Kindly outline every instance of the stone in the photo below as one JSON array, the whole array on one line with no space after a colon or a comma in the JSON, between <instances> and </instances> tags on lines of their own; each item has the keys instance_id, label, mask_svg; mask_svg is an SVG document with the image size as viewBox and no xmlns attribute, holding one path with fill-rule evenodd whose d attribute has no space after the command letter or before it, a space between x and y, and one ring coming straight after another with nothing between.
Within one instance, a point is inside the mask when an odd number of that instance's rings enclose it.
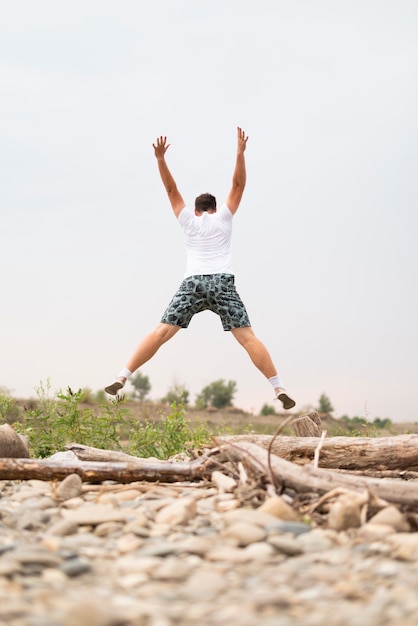
<instances>
[{"instance_id":1,"label":"stone","mask_svg":"<svg viewBox=\"0 0 418 626\"><path fill-rule=\"evenodd\" d=\"M207 602L215 600L220 592L223 590L225 583L223 579L218 572L209 570L201 570L191 574L181 590L181 595L193 602L203 601Z\"/></svg>"},{"instance_id":2,"label":"stone","mask_svg":"<svg viewBox=\"0 0 418 626\"><path fill-rule=\"evenodd\" d=\"M128 515L119 509L107 504L84 504L77 508L69 510L63 509L62 512L64 519L71 521L79 525L90 525L94 526L106 522L111 522L125 520Z\"/></svg>"},{"instance_id":3,"label":"stone","mask_svg":"<svg viewBox=\"0 0 418 626\"><path fill-rule=\"evenodd\" d=\"M63 501L80 496L82 492L82 485L83 485L81 477L76 474L69 474L58 486L56 492L56 496L59 500Z\"/></svg>"},{"instance_id":4,"label":"stone","mask_svg":"<svg viewBox=\"0 0 418 626\"><path fill-rule=\"evenodd\" d=\"M29 454L27 440L23 439L14 429L12 426L6 423L7 424L0 425L0 458L29 458Z\"/></svg>"},{"instance_id":5,"label":"stone","mask_svg":"<svg viewBox=\"0 0 418 626\"><path fill-rule=\"evenodd\" d=\"M65 519L61 519L49 527L47 531L47 535L53 535L61 537L68 535L75 534L78 530L78 525L74 522L70 520Z\"/></svg>"},{"instance_id":6,"label":"stone","mask_svg":"<svg viewBox=\"0 0 418 626\"><path fill-rule=\"evenodd\" d=\"M298 536L297 540L300 544L304 552L320 552L328 550L332 548L335 544L322 530L318 529L314 529L309 533L303 534Z\"/></svg>"},{"instance_id":7,"label":"stone","mask_svg":"<svg viewBox=\"0 0 418 626\"><path fill-rule=\"evenodd\" d=\"M358 531L357 536L364 541L372 542L381 540L390 535L394 534L394 529L392 526L381 523L376 524L371 522L368 522L361 527Z\"/></svg>"},{"instance_id":8,"label":"stone","mask_svg":"<svg viewBox=\"0 0 418 626\"><path fill-rule=\"evenodd\" d=\"M190 573L192 566L185 560L170 556L162 561L160 565L152 571L152 578L155 580L184 580Z\"/></svg>"},{"instance_id":9,"label":"stone","mask_svg":"<svg viewBox=\"0 0 418 626\"><path fill-rule=\"evenodd\" d=\"M411 529L405 517L395 506L388 506L383 509L370 518L369 523L372 524L381 524L393 527L395 531L400 532L407 532Z\"/></svg>"},{"instance_id":10,"label":"stone","mask_svg":"<svg viewBox=\"0 0 418 626\"><path fill-rule=\"evenodd\" d=\"M219 471L213 471L211 477L211 479L215 484L220 493L230 493L234 491L237 486L237 482L231 477Z\"/></svg>"},{"instance_id":11,"label":"stone","mask_svg":"<svg viewBox=\"0 0 418 626\"><path fill-rule=\"evenodd\" d=\"M277 518L270 514L264 512L259 509L239 508L225 513L221 516L221 520L228 525L238 522L244 522L257 525L263 528L268 528L277 524Z\"/></svg>"},{"instance_id":12,"label":"stone","mask_svg":"<svg viewBox=\"0 0 418 626\"><path fill-rule=\"evenodd\" d=\"M22 565L20 561L14 557L9 555L0 559L0 577L10 577L22 570Z\"/></svg>"},{"instance_id":13,"label":"stone","mask_svg":"<svg viewBox=\"0 0 418 626\"><path fill-rule=\"evenodd\" d=\"M34 547L25 547L23 546L16 549L13 553L13 558L23 565L38 565L44 567L56 567L60 565L62 560L60 556L46 549Z\"/></svg>"},{"instance_id":14,"label":"stone","mask_svg":"<svg viewBox=\"0 0 418 626\"><path fill-rule=\"evenodd\" d=\"M226 527L222 534L223 537L234 540L238 546L243 547L255 542L260 542L266 537L266 533L264 529L258 525L245 522L236 522Z\"/></svg>"},{"instance_id":15,"label":"stone","mask_svg":"<svg viewBox=\"0 0 418 626\"><path fill-rule=\"evenodd\" d=\"M406 561L418 561L418 532L413 533L398 533L391 535L386 538L387 543L391 546L393 552L392 553L395 558Z\"/></svg>"},{"instance_id":16,"label":"stone","mask_svg":"<svg viewBox=\"0 0 418 626\"><path fill-rule=\"evenodd\" d=\"M119 553L123 554L126 553L133 552L139 548L144 544L144 540L133 534L124 534L116 540L116 547Z\"/></svg>"},{"instance_id":17,"label":"stone","mask_svg":"<svg viewBox=\"0 0 418 626\"><path fill-rule=\"evenodd\" d=\"M63 562L60 567L61 571L65 573L69 577L75 577L90 571L91 570L91 566L89 562L82 558L76 557L74 558L68 559Z\"/></svg>"},{"instance_id":18,"label":"stone","mask_svg":"<svg viewBox=\"0 0 418 626\"><path fill-rule=\"evenodd\" d=\"M356 499L341 497L335 502L331 504L328 519L328 527L335 530L340 531L361 526L361 506Z\"/></svg>"},{"instance_id":19,"label":"stone","mask_svg":"<svg viewBox=\"0 0 418 626\"><path fill-rule=\"evenodd\" d=\"M217 561L226 562L231 561L233 564L238 563L243 563L247 562L251 560L251 555L243 549L222 545L224 546L217 546L207 553L206 558L209 561Z\"/></svg>"},{"instance_id":20,"label":"stone","mask_svg":"<svg viewBox=\"0 0 418 626\"><path fill-rule=\"evenodd\" d=\"M215 505L216 511L221 512L219 513L230 511L234 509L236 509L240 507L240 501L236 498L230 498L232 499L224 500L218 499Z\"/></svg>"},{"instance_id":21,"label":"stone","mask_svg":"<svg viewBox=\"0 0 418 626\"><path fill-rule=\"evenodd\" d=\"M269 561L277 553L274 549L270 544L263 541L249 543L245 548L246 554L250 556L252 561L262 562L263 561Z\"/></svg>"},{"instance_id":22,"label":"stone","mask_svg":"<svg viewBox=\"0 0 418 626\"><path fill-rule=\"evenodd\" d=\"M170 526L174 526L184 524L196 515L197 510L196 501L193 499L188 499L184 498L184 499L176 501L166 506L159 511L154 519L157 524L162 524Z\"/></svg>"},{"instance_id":23,"label":"stone","mask_svg":"<svg viewBox=\"0 0 418 626\"><path fill-rule=\"evenodd\" d=\"M288 556L296 556L301 554L304 552L304 548L300 541L299 542L296 538L289 535L274 535L268 537L268 543L272 546L279 552Z\"/></svg>"},{"instance_id":24,"label":"stone","mask_svg":"<svg viewBox=\"0 0 418 626\"><path fill-rule=\"evenodd\" d=\"M284 499L279 496L274 496L266 499L263 503L257 510L268 514L278 518L285 521L295 521L299 520L299 516L290 505L285 502Z\"/></svg>"}]
</instances>

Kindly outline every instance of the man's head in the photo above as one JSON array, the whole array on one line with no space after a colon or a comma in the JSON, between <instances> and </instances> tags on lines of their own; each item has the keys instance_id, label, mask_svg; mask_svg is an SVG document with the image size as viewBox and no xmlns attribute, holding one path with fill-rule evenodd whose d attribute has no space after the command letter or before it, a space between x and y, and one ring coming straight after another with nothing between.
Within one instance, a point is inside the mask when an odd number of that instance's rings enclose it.
<instances>
[{"instance_id":1,"label":"man's head","mask_svg":"<svg viewBox=\"0 0 418 626\"><path fill-rule=\"evenodd\" d=\"M216 198L212 195L208 193L204 193L195 198L195 213L200 216L204 212L210 212L208 213L216 212Z\"/></svg>"}]
</instances>

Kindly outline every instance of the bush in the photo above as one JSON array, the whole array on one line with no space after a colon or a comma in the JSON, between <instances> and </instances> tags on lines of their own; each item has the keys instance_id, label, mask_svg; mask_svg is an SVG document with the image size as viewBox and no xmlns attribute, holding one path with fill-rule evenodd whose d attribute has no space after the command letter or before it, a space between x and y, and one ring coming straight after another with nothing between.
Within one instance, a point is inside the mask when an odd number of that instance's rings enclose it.
<instances>
[{"instance_id":1,"label":"bush","mask_svg":"<svg viewBox=\"0 0 418 626\"><path fill-rule=\"evenodd\" d=\"M176 384L170 388L165 396L161 400L161 402L168 404L171 406L173 403L187 405L189 402L189 391L182 385Z\"/></svg>"},{"instance_id":2,"label":"bush","mask_svg":"<svg viewBox=\"0 0 418 626\"><path fill-rule=\"evenodd\" d=\"M184 405L173 403L169 415L161 415L159 422L135 420L124 404L125 400L123 396L107 401L98 407L82 406L84 402L84 393L81 389L74 393L69 387L65 393L60 392L53 398L49 393L49 383L45 387L41 384L37 390L38 400L33 408L25 412L21 420L15 425L17 432L25 435L29 438L31 457L44 458L65 449L66 444L77 443L102 449L124 450L134 455L164 459L210 442L211 434L208 428L202 424L186 420ZM129 441L124 447L120 443L122 436Z\"/></svg>"},{"instance_id":3,"label":"bush","mask_svg":"<svg viewBox=\"0 0 418 626\"><path fill-rule=\"evenodd\" d=\"M203 389L196 399L196 407L199 409L204 409L210 406L219 409L232 406L232 400L236 390L236 381L230 381L226 382L221 379L211 383Z\"/></svg>"},{"instance_id":4,"label":"bush","mask_svg":"<svg viewBox=\"0 0 418 626\"><path fill-rule=\"evenodd\" d=\"M267 416L276 414L275 408L274 407L270 405L264 404L261 409L260 411L260 415L263 416Z\"/></svg>"},{"instance_id":5,"label":"bush","mask_svg":"<svg viewBox=\"0 0 418 626\"><path fill-rule=\"evenodd\" d=\"M23 408L18 405L17 401L10 396L6 390L3 390L3 392L0 392L0 423L6 422L7 423L12 424L20 419L23 413Z\"/></svg>"},{"instance_id":6,"label":"bush","mask_svg":"<svg viewBox=\"0 0 418 626\"><path fill-rule=\"evenodd\" d=\"M74 393L69 387L65 393L58 393L56 397L48 396L49 386L45 387L41 384L37 390L38 400L35 408L26 411L24 418L16 426L17 431L28 436L32 455L43 458L64 450L66 444L76 442L82 444L104 449L110 446L120 449L118 434L118 427L123 421L123 415L120 409L120 401L116 400L102 407L103 415L96 416L93 408L80 406L84 396L81 389Z\"/></svg>"},{"instance_id":7,"label":"bush","mask_svg":"<svg viewBox=\"0 0 418 626\"><path fill-rule=\"evenodd\" d=\"M155 457L161 459L166 459L182 452L187 452L193 448L197 448L210 441L211 435L208 429L200 423L193 423L185 418L184 404L174 402L171 406L171 412L167 415L162 414L159 422L137 422L131 426L129 441L129 453L141 457Z\"/></svg>"}]
</instances>

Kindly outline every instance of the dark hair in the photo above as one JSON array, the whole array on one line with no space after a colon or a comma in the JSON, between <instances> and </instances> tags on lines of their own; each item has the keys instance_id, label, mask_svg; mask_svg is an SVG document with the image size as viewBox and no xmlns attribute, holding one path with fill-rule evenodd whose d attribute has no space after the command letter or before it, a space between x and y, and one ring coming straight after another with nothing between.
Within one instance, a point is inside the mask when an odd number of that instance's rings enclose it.
<instances>
[{"instance_id":1,"label":"dark hair","mask_svg":"<svg viewBox=\"0 0 418 626\"><path fill-rule=\"evenodd\" d=\"M195 209L199 211L206 211L210 209L216 209L216 198L212 195L208 193L204 193L195 198Z\"/></svg>"}]
</instances>

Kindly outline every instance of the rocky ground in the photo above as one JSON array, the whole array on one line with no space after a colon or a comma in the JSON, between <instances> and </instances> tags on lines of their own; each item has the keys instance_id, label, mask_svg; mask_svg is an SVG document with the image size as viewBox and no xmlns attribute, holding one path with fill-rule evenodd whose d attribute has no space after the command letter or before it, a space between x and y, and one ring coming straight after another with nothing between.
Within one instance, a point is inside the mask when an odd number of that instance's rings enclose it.
<instances>
[{"instance_id":1,"label":"rocky ground","mask_svg":"<svg viewBox=\"0 0 418 626\"><path fill-rule=\"evenodd\" d=\"M0 481L0 626L211 626L229 624L275 626L317 625L346 626L416 626L418 618L418 532L413 532L405 515L394 507L388 506L361 527L340 532L309 524L291 514L285 498L271 497L258 507L238 500L226 476L215 473L211 482L166 484L134 483L123 485L114 483L84 484L74 473L60 483L37 481Z\"/></svg>"}]
</instances>

